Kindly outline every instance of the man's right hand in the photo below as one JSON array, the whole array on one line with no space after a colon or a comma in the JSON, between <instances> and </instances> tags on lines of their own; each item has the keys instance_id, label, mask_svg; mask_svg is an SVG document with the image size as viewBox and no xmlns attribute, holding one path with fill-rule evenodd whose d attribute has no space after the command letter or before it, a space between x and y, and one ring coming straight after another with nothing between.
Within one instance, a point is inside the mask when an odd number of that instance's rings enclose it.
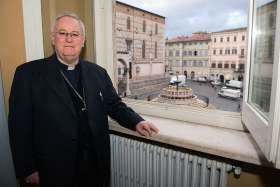
<instances>
[{"instance_id":1,"label":"man's right hand","mask_svg":"<svg viewBox=\"0 0 280 187\"><path fill-rule=\"evenodd\" d=\"M39 175L38 172L35 172L33 173L24 179L26 183L34 185L39 185L40 183Z\"/></svg>"}]
</instances>

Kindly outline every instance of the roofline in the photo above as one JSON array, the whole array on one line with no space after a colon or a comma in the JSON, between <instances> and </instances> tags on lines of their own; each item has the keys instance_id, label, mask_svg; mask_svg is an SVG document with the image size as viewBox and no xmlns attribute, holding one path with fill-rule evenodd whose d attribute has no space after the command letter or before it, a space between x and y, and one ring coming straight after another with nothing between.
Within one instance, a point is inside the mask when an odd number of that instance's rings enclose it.
<instances>
[{"instance_id":1,"label":"roofline","mask_svg":"<svg viewBox=\"0 0 280 187\"><path fill-rule=\"evenodd\" d=\"M124 5L129 7L132 8L139 10L144 12L149 13L151 14L162 18L165 19L166 17L160 15L152 12L150 12L146 10L133 6L119 1L116 1L116 3Z\"/></svg>"},{"instance_id":2,"label":"roofline","mask_svg":"<svg viewBox=\"0 0 280 187\"><path fill-rule=\"evenodd\" d=\"M211 32L211 34L216 33L226 32L230 32L242 30L247 30L247 27L241 27L239 28L227 29L219 31Z\"/></svg>"},{"instance_id":3,"label":"roofline","mask_svg":"<svg viewBox=\"0 0 280 187\"><path fill-rule=\"evenodd\" d=\"M212 39L208 38L210 39L204 39L198 40L200 39L187 40L181 39L183 40L171 41L172 40L168 41L167 39L166 43L177 43L190 42L196 42L205 41L209 41Z\"/></svg>"}]
</instances>

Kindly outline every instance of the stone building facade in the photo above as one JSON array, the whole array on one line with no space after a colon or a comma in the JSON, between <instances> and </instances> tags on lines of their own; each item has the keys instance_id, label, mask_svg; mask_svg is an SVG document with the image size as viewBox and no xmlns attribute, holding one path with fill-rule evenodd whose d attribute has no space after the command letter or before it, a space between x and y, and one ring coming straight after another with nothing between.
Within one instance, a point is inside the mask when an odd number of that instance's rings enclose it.
<instances>
[{"instance_id":1,"label":"stone building facade","mask_svg":"<svg viewBox=\"0 0 280 187\"><path fill-rule=\"evenodd\" d=\"M208 55L210 39L210 34L205 32L197 32L189 36L178 37L171 39L166 40L166 58L168 66L169 71L173 73L180 74L184 74L190 79L195 79L199 77L209 77L209 69L208 62L209 58Z\"/></svg>"},{"instance_id":2,"label":"stone building facade","mask_svg":"<svg viewBox=\"0 0 280 187\"><path fill-rule=\"evenodd\" d=\"M247 46L246 48L247 42L247 28L235 28L237 29L232 29L215 32L211 32L211 40L209 54L209 59L210 75L211 79L229 80L233 79L238 80L236 79L242 80L244 72L247 50L246 52Z\"/></svg>"},{"instance_id":3,"label":"stone building facade","mask_svg":"<svg viewBox=\"0 0 280 187\"><path fill-rule=\"evenodd\" d=\"M153 90L162 89L162 83L166 82L165 73L165 61L164 57L165 47L165 17L156 14L118 1L117 0L114 7L115 19L115 48L117 64L116 73L118 80L119 93L121 92L127 95L132 95L144 93L147 90Z\"/></svg>"}]
</instances>

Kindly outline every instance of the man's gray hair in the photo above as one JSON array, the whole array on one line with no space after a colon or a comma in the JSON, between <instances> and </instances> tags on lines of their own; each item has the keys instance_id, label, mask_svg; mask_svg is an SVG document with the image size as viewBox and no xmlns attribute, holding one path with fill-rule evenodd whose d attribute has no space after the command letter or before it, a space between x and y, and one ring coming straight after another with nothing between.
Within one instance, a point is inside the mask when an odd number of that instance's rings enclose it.
<instances>
[{"instance_id":1,"label":"man's gray hair","mask_svg":"<svg viewBox=\"0 0 280 187\"><path fill-rule=\"evenodd\" d=\"M52 27L52 32L55 32L56 23L62 18L65 17L70 17L78 21L80 25L81 32L83 33L80 33L84 36L85 36L86 30L85 31L85 26L83 22L80 18L79 16L74 13L70 12L65 12L61 14L60 14L56 17L55 21Z\"/></svg>"}]
</instances>

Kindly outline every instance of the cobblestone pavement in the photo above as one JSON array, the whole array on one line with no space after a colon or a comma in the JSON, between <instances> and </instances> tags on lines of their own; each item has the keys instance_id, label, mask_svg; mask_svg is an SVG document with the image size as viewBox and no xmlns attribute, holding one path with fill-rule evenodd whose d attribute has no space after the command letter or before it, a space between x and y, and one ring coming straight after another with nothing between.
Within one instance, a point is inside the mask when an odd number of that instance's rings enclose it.
<instances>
[{"instance_id":1,"label":"cobblestone pavement","mask_svg":"<svg viewBox=\"0 0 280 187\"><path fill-rule=\"evenodd\" d=\"M218 96L218 91L220 90L221 86L217 86L215 89L210 83L201 83L189 80L187 80L186 84L187 86L192 88L193 89L193 93L198 96L199 99L205 100L205 98L209 98L209 104L215 106L216 109L220 110L236 112L240 112L240 107L242 102L242 98L238 99L232 99ZM142 95L137 96L137 99L143 99L147 100L147 97L150 96L150 99L157 97L160 93L160 91L156 91L151 93L146 93ZM131 98L135 98L135 96L131 96Z\"/></svg>"}]
</instances>

